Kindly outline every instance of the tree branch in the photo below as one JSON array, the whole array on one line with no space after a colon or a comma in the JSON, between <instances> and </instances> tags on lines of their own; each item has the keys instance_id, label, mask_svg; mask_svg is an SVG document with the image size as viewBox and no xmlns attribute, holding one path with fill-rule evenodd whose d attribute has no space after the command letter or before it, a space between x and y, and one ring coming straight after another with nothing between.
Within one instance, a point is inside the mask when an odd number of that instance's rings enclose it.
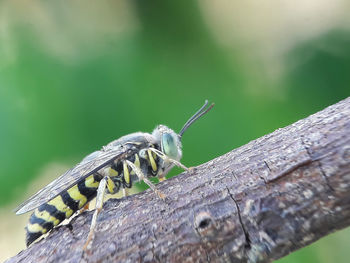
<instances>
[{"instance_id":1,"label":"tree branch","mask_svg":"<svg viewBox=\"0 0 350 263\"><path fill-rule=\"evenodd\" d=\"M167 195L167 201L162 201L150 190L120 200L112 199L106 202L98 220L97 229L90 253L83 253L82 249L89 230L92 212L85 212L72 219L70 227L62 226L55 229L44 239L12 258L8 262L106 262L268 262L286 255L295 250L305 246L330 233L350 225L350 97L322 111L289 126L262 137L226 154L197 167L190 173L183 173L158 185L158 189Z\"/></svg>"}]
</instances>

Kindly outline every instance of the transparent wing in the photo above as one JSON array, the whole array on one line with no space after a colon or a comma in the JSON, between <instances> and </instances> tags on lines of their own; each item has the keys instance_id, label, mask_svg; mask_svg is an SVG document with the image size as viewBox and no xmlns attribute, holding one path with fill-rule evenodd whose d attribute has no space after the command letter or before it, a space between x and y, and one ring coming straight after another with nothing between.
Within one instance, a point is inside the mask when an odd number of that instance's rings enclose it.
<instances>
[{"instance_id":1,"label":"transparent wing","mask_svg":"<svg viewBox=\"0 0 350 263\"><path fill-rule=\"evenodd\" d=\"M30 211L36 208L42 204L47 202L56 196L64 190L77 183L78 181L83 179L97 171L106 166L115 160L121 158L129 152L130 154L131 147L127 145L124 145L121 147L106 148L100 151L96 151L87 156L77 165L74 168L70 169L58 178L39 191L34 195L15 209L16 214L22 214Z\"/></svg>"}]
</instances>

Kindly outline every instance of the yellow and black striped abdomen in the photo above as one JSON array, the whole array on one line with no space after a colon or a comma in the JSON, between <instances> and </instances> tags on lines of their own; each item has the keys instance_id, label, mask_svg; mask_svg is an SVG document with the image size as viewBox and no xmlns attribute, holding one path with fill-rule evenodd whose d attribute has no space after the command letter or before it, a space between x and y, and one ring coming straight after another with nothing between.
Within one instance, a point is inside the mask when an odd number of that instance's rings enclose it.
<instances>
[{"instance_id":1,"label":"yellow and black striped abdomen","mask_svg":"<svg viewBox=\"0 0 350 263\"><path fill-rule=\"evenodd\" d=\"M83 207L87 203L93 199L96 195L98 186L102 178L102 176L96 173L87 177L68 189L65 190L48 202L43 204L37 208L31 216L28 224L26 228L27 233L26 236L26 244L28 246L42 235L46 233L66 219L70 218L72 214Z\"/></svg>"}]
</instances>

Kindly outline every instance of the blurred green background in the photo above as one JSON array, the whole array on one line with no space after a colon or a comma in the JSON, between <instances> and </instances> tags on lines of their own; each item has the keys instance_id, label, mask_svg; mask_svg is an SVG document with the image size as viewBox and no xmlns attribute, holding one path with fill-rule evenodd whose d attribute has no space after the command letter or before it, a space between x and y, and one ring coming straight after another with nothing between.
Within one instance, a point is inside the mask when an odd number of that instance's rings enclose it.
<instances>
[{"instance_id":1,"label":"blurred green background","mask_svg":"<svg viewBox=\"0 0 350 263\"><path fill-rule=\"evenodd\" d=\"M206 98L216 103L214 110L188 130L183 138L184 164L193 166L212 159L263 135L290 124L350 96L350 5L345 1L231 1L227 0L211 1L76 1L72 2L54 1L8 1L0 1L0 168L0 260L13 255L24 247L25 216L17 217L11 212L13 208L88 154L120 136L136 131L151 131L158 124L164 124L178 131ZM345 230L328 237L281 260L280 262L348 262L349 253L346 246L350 241L350 230Z\"/></svg>"}]
</instances>

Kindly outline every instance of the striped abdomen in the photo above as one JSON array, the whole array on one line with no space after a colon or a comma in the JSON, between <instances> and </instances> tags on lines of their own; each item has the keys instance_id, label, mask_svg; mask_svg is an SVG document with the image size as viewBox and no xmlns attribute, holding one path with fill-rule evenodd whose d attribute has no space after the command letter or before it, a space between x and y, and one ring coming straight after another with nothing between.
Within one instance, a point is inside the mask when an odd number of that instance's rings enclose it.
<instances>
[{"instance_id":1,"label":"striped abdomen","mask_svg":"<svg viewBox=\"0 0 350 263\"><path fill-rule=\"evenodd\" d=\"M28 246L41 236L59 224L65 219L70 218L75 212L81 208L95 197L97 192L97 189L102 178L102 176L98 174L93 174L82 180L75 185L68 189L63 191L53 199L37 208L31 216L28 224L26 227L26 245Z\"/></svg>"},{"instance_id":2,"label":"striped abdomen","mask_svg":"<svg viewBox=\"0 0 350 263\"><path fill-rule=\"evenodd\" d=\"M26 228L27 233L26 238L26 242L27 246L59 224L65 219L69 218L77 211L90 201L96 196L99 183L105 175L111 178L107 183L107 188L110 193L116 193L122 188L132 188L132 182L138 179L134 171L131 170L124 161L119 161L110 167L107 167L94 174L89 176L75 185L68 189L63 191L49 202L43 204L37 208L31 216L28 224ZM159 159L154 153L148 150L143 157L138 154L134 154L127 159L134 163L137 167L141 169L145 176L155 176L160 168L158 163Z\"/></svg>"}]
</instances>

